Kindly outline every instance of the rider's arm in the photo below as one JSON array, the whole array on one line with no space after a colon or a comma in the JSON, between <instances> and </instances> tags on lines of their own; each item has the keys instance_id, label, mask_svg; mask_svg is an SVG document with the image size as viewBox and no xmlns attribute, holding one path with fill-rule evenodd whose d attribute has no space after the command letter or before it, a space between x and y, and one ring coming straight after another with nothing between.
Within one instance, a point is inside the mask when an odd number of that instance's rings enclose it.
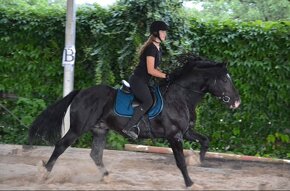
<instances>
[{"instance_id":1,"label":"rider's arm","mask_svg":"<svg viewBox=\"0 0 290 191\"><path fill-rule=\"evenodd\" d=\"M155 58L152 56L147 56L146 58L147 68L147 72L151 75L155 77L162 78L166 78L166 74L155 68L154 69Z\"/></svg>"}]
</instances>

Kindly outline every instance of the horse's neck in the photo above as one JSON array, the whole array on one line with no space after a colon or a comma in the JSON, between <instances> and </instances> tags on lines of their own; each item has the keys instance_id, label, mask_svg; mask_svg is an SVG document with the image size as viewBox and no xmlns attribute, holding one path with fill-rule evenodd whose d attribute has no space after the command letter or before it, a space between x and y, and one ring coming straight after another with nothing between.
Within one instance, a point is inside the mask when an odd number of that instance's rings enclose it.
<instances>
[{"instance_id":1,"label":"horse's neck","mask_svg":"<svg viewBox=\"0 0 290 191\"><path fill-rule=\"evenodd\" d=\"M201 94L196 92L192 92L188 95L190 96L186 96L187 98L187 104L189 107L190 108L194 110L195 110L195 109L200 101L201 101L204 95L205 94Z\"/></svg>"},{"instance_id":2,"label":"horse's neck","mask_svg":"<svg viewBox=\"0 0 290 191\"><path fill-rule=\"evenodd\" d=\"M166 93L162 96L166 96L166 94L173 94L175 95L174 97L176 100L177 101L181 103L186 103L187 107L194 110L199 102L201 101L204 95L199 89L195 89L183 87L178 84L172 84L171 86L167 87L163 87L162 92ZM196 87L198 87L197 85Z\"/></svg>"}]
</instances>

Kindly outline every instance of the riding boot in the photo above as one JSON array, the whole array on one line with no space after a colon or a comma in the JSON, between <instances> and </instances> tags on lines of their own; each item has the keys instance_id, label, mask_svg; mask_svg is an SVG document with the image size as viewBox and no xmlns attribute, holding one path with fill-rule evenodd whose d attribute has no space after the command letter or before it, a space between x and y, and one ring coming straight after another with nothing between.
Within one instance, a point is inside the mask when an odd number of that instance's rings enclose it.
<instances>
[{"instance_id":1,"label":"riding boot","mask_svg":"<svg viewBox=\"0 0 290 191\"><path fill-rule=\"evenodd\" d=\"M125 128L121 131L130 137L135 140L136 138L137 140L138 136L134 131L132 128L132 127L136 126L141 119L142 117L146 112L143 108L139 106L139 107L136 108L134 113L130 120L128 122L125 127Z\"/></svg>"}]
</instances>

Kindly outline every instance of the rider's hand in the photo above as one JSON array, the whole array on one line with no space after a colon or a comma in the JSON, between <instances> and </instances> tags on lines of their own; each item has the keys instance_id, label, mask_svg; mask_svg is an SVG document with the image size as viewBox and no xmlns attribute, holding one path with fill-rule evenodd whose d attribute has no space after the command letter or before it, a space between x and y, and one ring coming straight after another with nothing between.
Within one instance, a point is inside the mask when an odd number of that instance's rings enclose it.
<instances>
[{"instance_id":1,"label":"rider's hand","mask_svg":"<svg viewBox=\"0 0 290 191\"><path fill-rule=\"evenodd\" d=\"M173 80L171 75L170 74L166 74L166 75L165 79L167 83L171 83L172 81Z\"/></svg>"}]
</instances>

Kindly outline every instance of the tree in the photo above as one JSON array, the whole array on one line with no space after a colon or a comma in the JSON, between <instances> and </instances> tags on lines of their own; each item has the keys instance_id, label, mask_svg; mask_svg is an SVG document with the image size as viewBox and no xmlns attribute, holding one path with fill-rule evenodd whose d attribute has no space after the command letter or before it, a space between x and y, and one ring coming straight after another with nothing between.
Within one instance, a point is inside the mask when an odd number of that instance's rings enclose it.
<instances>
[{"instance_id":1,"label":"tree","mask_svg":"<svg viewBox=\"0 0 290 191\"><path fill-rule=\"evenodd\" d=\"M16 11L18 10L17 7L21 7L22 10L27 10L27 12L38 12L41 10L45 12L49 11L50 10L58 10L60 11L65 10L66 6L66 0L8 0L0 0L0 7L2 7L8 10Z\"/></svg>"},{"instance_id":2,"label":"tree","mask_svg":"<svg viewBox=\"0 0 290 191\"><path fill-rule=\"evenodd\" d=\"M251 21L258 20L267 21L290 20L290 4L288 0L262 0L264 1L256 0L193 0L192 3L202 3L203 9L196 15L196 8L194 11L195 15L198 19L206 21L207 20L223 20L232 19L240 21ZM188 10L189 14L192 15L190 12L192 10Z\"/></svg>"}]
</instances>

